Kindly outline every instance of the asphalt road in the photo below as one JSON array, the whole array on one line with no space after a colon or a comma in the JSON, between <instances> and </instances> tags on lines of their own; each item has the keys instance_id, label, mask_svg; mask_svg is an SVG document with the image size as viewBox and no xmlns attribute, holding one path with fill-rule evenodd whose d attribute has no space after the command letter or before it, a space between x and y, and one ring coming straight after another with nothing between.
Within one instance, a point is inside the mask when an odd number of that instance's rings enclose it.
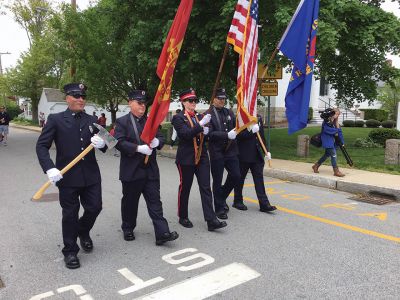
<instances>
[{"instance_id":1,"label":"asphalt road","mask_svg":"<svg viewBox=\"0 0 400 300\"><path fill-rule=\"evenodd\" d=\"M400 267L400 204L378 206L354 201L351 194L264 177L271 202L280 208L275 214L259 213L251 176L248 176L244 193L249 210L242 212L231 208L227 228L218 232L208 232L202 214L197 183L193 187L190 200L190 218L195 226L191 229L182 228L177 222L177 188L180 181L173 159L159 157L161 176L161 189L164 213L172 229L181 234L179 239L161 247L155 246L154 231L143 200L141 200L135 241L125 242L120 229L120 209L121 187L118 177L119 158L110 153L97 153L103 179L103 209L91 234L96 248L89 255L80 251L81 268L76 270L65 269L62 258L61 209L57 201L35 203L30 200L33 194L47 179L40 169L34 149L38 133L12 128L8 147L0 146L0 277L5 287L0 287L0 299L80 299L84 300L99 299L287 299L400 299ZM46 193L57 193L56 189L52 187Z\"/></svg>"}]
</instances>

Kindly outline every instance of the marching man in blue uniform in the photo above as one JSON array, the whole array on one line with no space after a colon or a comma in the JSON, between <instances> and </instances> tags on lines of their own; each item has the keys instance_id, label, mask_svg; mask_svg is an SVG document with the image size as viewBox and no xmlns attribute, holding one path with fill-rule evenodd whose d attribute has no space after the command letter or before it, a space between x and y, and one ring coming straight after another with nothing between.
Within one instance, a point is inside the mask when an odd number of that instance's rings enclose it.
<instances>
[{"instance_id":1,"label":"marching man in blue uniform","mask_svg":"<svg viewBox=\"0 0 400 300\"><path fill-rule=\"evenodd\" d=\"M190 192L193 180L195 174L199 186L204 218L210 231L227 226L226 222L218 220L212 206L212 194L210 184L210 165L207 150L204 139L208 135L209 129L206 125L210 122L211 116L208 114L203 117L195 111L196 105L198 99L193 89L182 91L179 96L184 110L180 112L173 117L172 122L180 141L178 147L176 157L176 163L180 177L180 182L178 194L178 211L179 223L186 228L191 228L193 225L188 216L188 205Z\"/></svg>"},{"instance_id":2,"label":"marching man in blue uniform","mask_svg":"<svg viewBox=\"0 0 400 300\"><path fill-rule=\"evenodd\" d=\"M238 148L236 140L236 119L232 110L224 107L227 96L224 88L220 88L216 90L216 95L213 100L213 104L211 108L211 117L209 137L209 149L211 164L211 171L213 179L213 188L215 211L219 219L228 219L227 213L229 209L225 201L229 195L231 189L222 184L224 169L226 169L228 173L227 179L237 187L240 183L241 179L238 156ZM243 206L234 204L233 206L238 209L243 210Z\"/></svg>"},{"instance_id":3,"label":"marching man in blue uniform","mask_svg":"<svg viewBox=\"0 0 400 300\"><path fill-rule=\"evenodd\" d=\"M93 134L92 124L96 122L94 117L84 112L86 93L87 87L80 83L72 83L64 86L68 107L65 111L55 114L50 114L36 145L36 150L40 165L52 184L56 185L59 190L59 199L62 210L62 229L64 246L62 250L66 267L71 269L80 268L80 262L77 256L79 249L76 241L79 235L80 244L84 251L89 252L93 250L93 243L89 234L102 208L101 176L95 155L95 151L91 151L68 172L63 175L59 172L84 150L90 144L104 152L106 151L105 142L98 136ZM56 148L56 164L50 158L49 149L54 141ZM83 216L79 218L80 204L84 209Z\"/></svg>"},{"instance_id":4,"label":"marching man in blue uniform","mask_svg":"<svg viewBox=\"0 0 400 300\"><path fill-rule=\"evenodd\" d=\"M128 94L130 110L128 114L116 120L115 137L118 141L116 148L121 152L120 161L120 169L119 178L122 184L122 190L123 196L121 202L121 209L123 238L127 241L131 241L135 239L134 232L137 217L139 198L143 194L147 207L149 215L152 220L155 232L156 241L156 245L161 245L166 242L175 240L179 236L175 231L170 232L167 221L163 216L162 202L160 196L160 176L157 162L155 149L161 149L164 144L164 138L159 130L156 136L149 145L143 143L140 136L145 126L147 119L145 114L147 98L145 90L133 90ZM148 162L145 163L146 156L149 156Z\"/></svg>"},{"instance_id":5,"label":"marching man in blue uniform","mask_svg":"<svg viewBox=\"0 0 400 300\"><path fill-rule=\"evenodd\" d=\"M260 115L257 115L258 123L253 125L250 130L246 129L242 130L237 136L237 142L239 150L239 157L241 177L240 185L234 188L234 205L243 207L243 210L247 210L247 206L244 205L242 192L245 179L249 169L251 172L261 212L270 212L276 210L276 207L271 205L265 190L263 171L265 163L265 159L271 159L271 155L270 152L264 153L263 149L257 136L257 132L259 132L263 143L266 146L262 119ZM226 183L228 189L234 187L233 182L229 183Z\"/></svg>"}]
</instances>

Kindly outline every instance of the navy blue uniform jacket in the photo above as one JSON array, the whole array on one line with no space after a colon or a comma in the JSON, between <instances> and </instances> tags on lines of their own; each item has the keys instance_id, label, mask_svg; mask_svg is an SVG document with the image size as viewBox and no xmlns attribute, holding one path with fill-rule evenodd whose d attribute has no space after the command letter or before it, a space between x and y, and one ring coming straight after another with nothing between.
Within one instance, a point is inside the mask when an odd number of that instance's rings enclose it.
<instances>
[{"instance_id":1,"label":"navy blue uniform jacket","mask_svg":"<svg viewBox=\"0 0 400 300\"><path fill-rule=\"evenodd\" d=\"M252 163L259 162L264 162L264 157L265 155L256 133L255 133L246 129L240 132L237 136L237 142L239 150L239 160L242 162ZM261 138L266 147L264 132L263 123L261 117L258 115L257 117L260 130L259 131Z\"/></svg>"},{"instance_id":2,"label":"navy blue uniform jacket","mask_svg":"<svg viewBox=\"0 0 400 300\"><path fill-rule=\"evenodd\" d=\"M224 107L222 108L214 108L212 105L210 112L212 117L209 125L210 129L209 134L209 151L211 160L233 157L238 155L238 149L236 139L231 141L231 145L227 148L228 143L229 141L227 133L236 127L236 119L233 111ZM217 113L219 118L216 117L215 110Z\"/></svg>"},{"instance_id":3,"label":"navy blue uniform jacket","mask_svg":"<svg viewBox=\"0 0 400 300\"><path fill-rule=\"evenodd\" d=\"M154 148L146 166L144 163L145 155L138 152L136 152L138 145L145 144L135 136L135 132L130 118L131 112L126 115L121 117L116 120L115 137L118 141L116 148L121 152L119 180L127 182L142 179L160 179L158 165L156 159L156 150ZM136 121L139 137L143 130L147 117L143 116L139 122ZM159 130L156 136L159 139L160 143L157 149L161 149L164 144L164 138ZM134 117L137 121L139 118Z\"/></svg>"},{"instance_id":4,"label":"navy blue uniform jacket","mask_svg":"<svg viewBox=\"0 0 400 300\"><path fill-rule=\"evenodd\" d=\"M176 156L176 163L183 165L191 166L195 166L195 153L193 139L195 136L197 145L198 147L200 143L200 135L203 131L203 129L198 123L193 121L193 127L191 127L188 119L185 115L183 110L180 113L176 114L173 118L171 122L175 129L179 138L179 143ZM206 146L206 136L205 136L202 148L201 159L208 158ZM197 112L196 115L199 121L201 120L203 116Z\"/></svg>"},{"instance_id":5,"label":"navy blue uniform jacket","mask_svg":"<svg viewBox=\"0 0 400 300\"><path fill-rule=\"evenodd\" d=\"M60 170L68 164L86 148L91 144L90 140L93 135L89 126L96 132L97 130L93 125L96 121L94 117L83 112L80 121L76 120L68 108L66 111L54 114L50 114L46 124L42 130L36 145L36 152L41 166L44 172L52 168L56 168ZM82 187L91 185L96 183L101 182L100 172L95 155L95 151L92 150L79 162L66 173L63 175L63 179L57 182L57 186L70 187ZM49 155L49 149L54 141L56 148L56 163L54 164ZM101 151L106 152L106 146Z\"/></svg>"}]
</instances>

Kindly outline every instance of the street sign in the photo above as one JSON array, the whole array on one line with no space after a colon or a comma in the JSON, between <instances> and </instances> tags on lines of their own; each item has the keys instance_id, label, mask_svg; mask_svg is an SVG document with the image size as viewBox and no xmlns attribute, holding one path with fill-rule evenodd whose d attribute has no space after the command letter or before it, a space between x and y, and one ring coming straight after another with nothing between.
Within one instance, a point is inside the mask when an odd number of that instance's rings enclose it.
<instances>
[{"instance_id":1,"label":"street sign","mask_svg":"<svg viewBox=\"0 0 400 300\"><path fill-rule=\"evenodd\" d=\"M258 66L258 79L266 80L273 79L282 79L283 70L281 66L279 65L275 66L274 68L272 67L269 68L267 72L265 72L266 68L266 65L259 63Z\"/></svg>"},{"instance_id":2,"label":"street sign","mask_svg":"<svg viewBox=\"0 0 400 300\"><path fill-rule=\"evenodd\" d=\"M262 82L260 85L260 95L263 96L278 96L278 82L275 80L270 80L272 81Z\"/></svg>"}]
</instances>

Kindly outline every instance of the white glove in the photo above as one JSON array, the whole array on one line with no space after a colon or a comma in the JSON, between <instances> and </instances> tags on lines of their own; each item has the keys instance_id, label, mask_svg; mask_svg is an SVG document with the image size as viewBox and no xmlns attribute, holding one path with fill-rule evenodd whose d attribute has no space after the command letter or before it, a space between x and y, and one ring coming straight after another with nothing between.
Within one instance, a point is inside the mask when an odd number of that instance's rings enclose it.
<instances>
[{"instance_id":1,"label":"white glove","mask_svg":"<svg viewBox=\"0 0 400 300\"><path fill-rule=\"evenodd\" d=\"M211 118L211 114L207 114L200 120L199 125L203 127L204 126L210 122Z\"/></svg>"},{"instance_id":2,"label":"white glove","mask_svg":"<svg viewBox=\"0 0 400 300\"><path fill-rule=\"evenodd\" d=\"M97 134L92 137L91 138L91 143L93 147L99 149L104 147L105 145L104 139L100 138Z\"/></svg>"},{"instance_id":3,"label":"white glove","mask_svg":"<svg viewBox=\"0 0 400 300\"><path fill-rule=\"evenodd\" d=\"M272 153L268 152L267 153L265 156L265 157L267 160L271 160L271 154Z\"/></svg>"},{"instance_id":4,"label":"white glove","mask_svg":"<svg viewBox=\"0 0 400 300\"><path fill-rule=\"evenodd\" d=\"M60 171L56 168L52 168L48 170L47 169L46 173L48 177L51 184L56 185L54 184L63 178L63 177Z\"/></svg>"},{"instance_id":5,"label":"white glove","mask_svg":"<svg viewBox=\"0 0 400 300\"><path fill-rule=\"evenodd\" d=\"M254 134L255 133L259 132L259 128L260 129L258 124L254 124L251 130Z\"/></svg>"},{"instance_id":6,"label":"white glove","mask_svg":"<svg viewBox=\"0 0 400 300\"><path fill-rule=\"evenodd\" d=\"M228 132L228 138L232 140L236 138L237 134L235 130L236 129L232 129L232 130Z\"/></svg>"},{"instance_id":7,"label":"white glove","mask_svg":"<svg viewBox=\"0 0 400 300\"><path fill-rule=\"evenodd\" d=\"M203 127L203 133L204 135L208 135L209 131L209 127Z\"/></svg>"},{"instance_id":8,"label":"white glove","mask_svg":"<svg viewBox=\"0 0 400 300\"><path fill-rule=\"evenodd\" d=\"M150 143L150 148L154 148L158 147L160 143L159 139L155 137Z\"/></svg>"},{"instance_id":9,"label":"white glove","mask_svg":"<svg viewBox=\"0 0 400 300\"><path fill-rule=\"evenodd\" d=\"M147 145L139 145L137 148L137 152L147 155L151 155L153 150L154 149L152 149Z\"/></svg>"}]
</instances>

